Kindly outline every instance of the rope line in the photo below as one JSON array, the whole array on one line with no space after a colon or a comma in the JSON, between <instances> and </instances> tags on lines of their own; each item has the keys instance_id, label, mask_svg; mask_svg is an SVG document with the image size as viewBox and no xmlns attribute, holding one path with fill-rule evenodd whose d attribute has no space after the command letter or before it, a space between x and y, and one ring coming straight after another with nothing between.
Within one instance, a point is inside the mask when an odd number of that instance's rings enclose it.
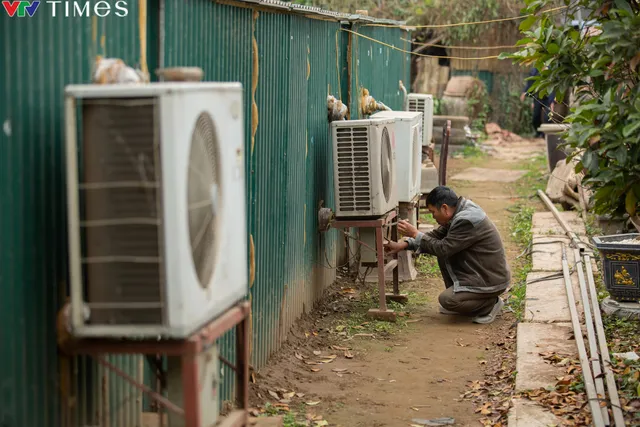
<instances>
[{"instance_id":1,"label":"rope line","mask_svg":"<svg viewBox=\"0 0 640 427\"><path fill-rule=\"evenodd\" d=\"M429 29L448 28L471 25L476 25L512 21L527 18L535 14L527 14L514 17L501 18L489 20L466 22L447 24L418 25L410 25L386 24L378 23L366 24L363 26L389 27L404 28L424 28ZM561 6L541 11L538 13L547 13L566 9L570 6Z\"/></svg>"},{"instance_id":2,"label":"rope line","mask_svg":"<svg viewBox=\"0 0 640 427\"><path fill-rule=\"evenodd\" d=\"M481 57L475 57L471 58L461 57L447 56L431 55L423 54L402 49L392 45L354 31L347 29L343 28L339 30L341 30L355 35L398 51L408 54L422 57L437 58L451 59L464 60L479 60L496 59L500 56L497 55Z\"/></svg>"},{"instance_id":3,"label":"rope line","mask_svg":"<svg viewBox=\"0 0 640 427\"><path fill-rule=\"evenodd\" d=\"M443 45L435 43L417 43L405 38L399 38L403 41L412 43L417 46L422 47L435 47L451 49L472 50L487 50L498 49L517 48L522 47L517 45L493 46L480 47L476 46L451 46Z\"/></svg>"}]
</instances>

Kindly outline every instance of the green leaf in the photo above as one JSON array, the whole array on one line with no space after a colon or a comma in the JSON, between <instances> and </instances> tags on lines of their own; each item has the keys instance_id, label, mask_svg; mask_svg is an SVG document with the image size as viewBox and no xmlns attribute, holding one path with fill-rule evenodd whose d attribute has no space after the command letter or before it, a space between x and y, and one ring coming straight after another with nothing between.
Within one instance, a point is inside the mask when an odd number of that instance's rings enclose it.
<instances>
[{"instance_id":1,"label":"green leaf","mask_svg":"<svg viewBox=\"0 0 640 427\"><path fill-rule=\"evenodd\" d=\"M615 151L613 155L616 160L620 166L623 166L627 161L628 156L627 155L627 149L624 145L622 146L621 146Z\"/></svg>"},{"instance_id":2,"label":"green leaf","mask_svg":"<svg viewBox=\"0 0 640 427\"><path fill-rule=\"evenodd\" d=\"M560 49L559 50L559 46L555 43L551 43L547 45L547 50L550 54L554 55L558 53Z\"/></svg>"},{"instance_id":3,"label":"green leaf","mask_svg":"<svg viewBox=\"0 0 640 427\"><path fill-rule=\"evenodd\" d=\"M534 42L533 41L533 39L529 38L524 38L517 41L516 46L519 46Z\"/></svg>"},{"instance_id":4,"label":"green leaf","mask_svg":"<svg viewBox=\"0 0 640 427\"><path fill-rule=\"evenodd\" d=\"M534 15L532 15L527 18L520 24L519 29L521 31L526 31L530 29L537 21L538 17Z\"/></svg>"},{"instance_id":5,"label":"green leaf","mask_svg":"<svg viewBox=\"0 0 640 427\"><path fill-rule=\"evenodd\" d=\"M603 56L593 63L592 68L592 69L596 69L604 66L609 64L611 61L611 57L607 55L606 55L604 56Z\"/></svg>"},{"instance_id":6,"label":"green leaf","mask_svg":"<svg viewBox=\"0 0 640 427\"><path fill-rule=\"evenodd\" d=\"M640 396L640 383L639 383L636 390L637 395Z\"/></svg>"},{"instance_id":7,"label":"green leaf","mask_svg":"<svg viewBox=\"0 0 640 427\"><path fill-rule=\"evenodd\" d=\"M623 131L623 135L625 138L630 136L636 131L640 128L640 120L631 123L624 127Z\"/></svg>"},{"instance_id":8,"label":"green leaf","mask_svg":"<svg viewBox=\"0 0 640 427\"><path fill-rule=\"evenodd\" d=\"M627 212L630 216L634 216L636 212L636 208L637 204L638 201L634 192L635 191L628 190L625 199L625 208Z\"/></svg>"},{"instance_id":9,"label":"green leaf","mask_svg":"<svg viewBox=\"0 0 640 427\"><path fill-rule=\"evenodd\" d=\"M575 30L571 30L569 33L569 37L573 40L574 43L577 43L579 39L580 35L580 33L579 32Z\"/></svg>"}]
</instances>

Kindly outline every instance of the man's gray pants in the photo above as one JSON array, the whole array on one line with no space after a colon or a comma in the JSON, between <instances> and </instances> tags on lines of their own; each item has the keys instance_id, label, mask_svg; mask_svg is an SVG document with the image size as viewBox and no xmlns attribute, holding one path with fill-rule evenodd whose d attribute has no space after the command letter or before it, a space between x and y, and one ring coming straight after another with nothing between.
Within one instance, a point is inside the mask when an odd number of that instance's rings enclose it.
<instances>
[{"instance_id":1,"label":"man's gray pants","mask_svg":"<svg viewBox=\"0 0 640 427\"><path fill-rule=\"evenodd\" d=\"M461 315L475 317L488 315L491 311L496 303L498 298L504 291L489 293L459 292L454 292L454 284L449 274L443 259L438 258L438 262L445 284L446 288L439 296L439 302L442 307L447 310L459 313Z\"/></svg>"}]
</instances>

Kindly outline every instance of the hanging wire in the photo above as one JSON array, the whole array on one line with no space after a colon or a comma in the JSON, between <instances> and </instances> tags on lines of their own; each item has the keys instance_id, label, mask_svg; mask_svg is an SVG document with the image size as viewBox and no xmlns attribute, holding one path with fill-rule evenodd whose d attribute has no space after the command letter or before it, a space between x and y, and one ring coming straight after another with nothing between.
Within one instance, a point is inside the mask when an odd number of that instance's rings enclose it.
<instances>
[{"instance_id":1,"label":"hanging wire","mask_svg":"<svg viewBox=\"0 0 640 427\"><path fill-rule=\"evenodd\" d=\"M518 16L479 21L466 22L446 24L418 25L407 25L375 23L367 24L363 26L391 27L400 28L424 28L428 29L447 28L472 25L477 25L494 23L518 20L534 16L534 14L527 14ZM554 8L543 10L538 13L548 13L568 9L570 6L560 6Z\"/></svg>"}]
</instances>

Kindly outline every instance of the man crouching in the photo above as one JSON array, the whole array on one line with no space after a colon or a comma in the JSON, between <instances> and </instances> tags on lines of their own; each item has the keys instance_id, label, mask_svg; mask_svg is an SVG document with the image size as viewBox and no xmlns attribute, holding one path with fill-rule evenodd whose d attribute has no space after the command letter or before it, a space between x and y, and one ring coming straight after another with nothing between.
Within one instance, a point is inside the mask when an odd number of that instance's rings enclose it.
<instances>
[{"instance_id":1,"label":"man crouching","mask_svg":"<svg viewBox=\"0 0 640 427\"><path fill-rule=\"evenodd\" d=\"M400 220L397 227L401 233L409 237L403 242L388 242L384 249L391 254L404 250L412 250L419 254L436 255L446 288L439 296L440 313L447 314L470 316L475 323L487 324L493 322L504 306L504 301L499 297L507 288L510 281L510 272L507 262L504 248L499 232L494 224L480 207L471 201L456 195L454 191L445 186L438 186L430 192L426 200L427 207L440 227L426 234L419 231L407 221Z\"/></svg>"}]
</instances>

